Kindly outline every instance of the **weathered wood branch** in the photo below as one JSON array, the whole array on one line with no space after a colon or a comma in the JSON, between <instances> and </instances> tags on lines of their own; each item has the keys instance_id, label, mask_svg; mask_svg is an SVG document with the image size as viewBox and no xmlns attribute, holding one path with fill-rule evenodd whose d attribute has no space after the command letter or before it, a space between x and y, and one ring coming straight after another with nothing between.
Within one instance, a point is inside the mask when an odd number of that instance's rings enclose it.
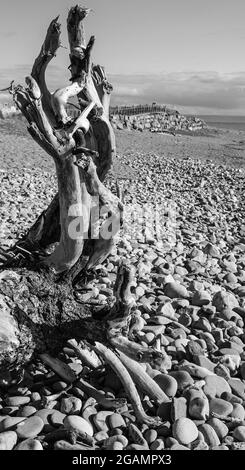
<instances>
[{"instance_id":1,"label":"weathered wood branch","mask_svg":"<svg viewBox=\"0 0 245 470\"><path fill-rule=\"evenodd\" d=\"M94 84L95 87L101 102L103 106L105 115L108 120L109 118L109 110L111 94L113 90L112 86L107 79L104 68L99 65L93 65L92 68L92 73L91 73Z\"/></svg>"},{"instance_id":2,"label":"weathered wood branch","mask_svg":"<svg viewBox=\"0 0 245 470\"><path fill-rule=\"evenodd\" d=\"M96 352L102 356L103 358L110 366L115 372L119 378L127 394L132 405L138 422L142 423L146 423L150 427L158 427L161 423L161 419L158 417L151 417L146 414L143 408L138 392L134 383L131 378L129 373L127 369L113 351L109 349L104 345L98 342L96 342L94 347Z\"/></svg>"},{"instance_id":3,"label":"weathered wood branch","mask_svg":"<svg viewBox=\"0 0 245 470\"><path fill-rule=\"evenodd\" d=\"M154 402L158 405L163 402L168 402L170 401L168 397L155 381L152 379L139 363L133 360L121 352L118 354L119 358L124 365L128 371L134 383L138 386L140 390L145 392L147 396L153 399Z\"/></svg>"},{"instance_id":4,"label":"weathered wood branch","mask_svg":"<svg viewBox=\"0 0 245 470\"><path fill-rule=\"evenodd\" d=\"M36 81L40 89L42 96L42 103L44 111L51 123L55 123L55 118L53 110L51 104L51 94L48 89L46 84L45 73L48 65L52 58L56 56L56 53L61 44L60 41L60 24L58 21L59 17L57 17L51 22L47 32L46 37L42 46L39 54L34 63L31 74Z\"/></svg>"},{"instance_id":5,"label":"weathered wood branch","mask_svg":"<svg viewBox=\"0 0 245 470\"><path fill-rule=\"evenodd\" d=\"M69 117L66 110L66 106L69 99L78 95L84 88L88 82L91 68L90 65L91 58L90 57L95 38L91 37L86 49L84 51L84 57L80 59L75 55L76 61L76 73L72 79L72 84L63 88L59 89L53 93L51 101L54 112L59 123L64 125L72 121L72 118ZM71 51L70 58L74 63L74 53L73 46L71 46ZM95 103L91 98L90 102L93 102L95 106ZM74 69L74 66L71 68Z\"/></svg>"}]
</instances>

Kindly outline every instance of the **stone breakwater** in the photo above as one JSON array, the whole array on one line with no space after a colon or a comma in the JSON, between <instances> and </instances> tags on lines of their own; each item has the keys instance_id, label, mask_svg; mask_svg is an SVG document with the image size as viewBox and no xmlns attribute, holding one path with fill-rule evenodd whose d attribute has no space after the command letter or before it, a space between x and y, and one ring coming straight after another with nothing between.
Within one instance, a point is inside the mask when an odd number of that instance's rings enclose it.
<instances>
[{"instance_id":1,"label":"stone breakwater","mask_svg":"<svg viewBox=\"0 0 245 470\"><path fill-rule=\"evenodd\" d=\"M120 236L114 249L105 263L97 267L97 274L79 295L81 301L105 305L111 296L120 258L125 257L135 268L136 275L133 291L136 304L130 327L130 337L142 345L159 347L164 355L163 363L150 366L146 363L137 364L153 379L169 398L169 403L156 402L138 386L144 408L148 415L161 417L163 423L156 428L138 423L131 404L118 378L110 368L105 365L96 371L89 367L67 343L57 357L66 364L75 377L72 386L38 357L27 366L19 382L7 388L0 386L0 449L32 450L59 449L73 450L94 449L128 450L234 450L245 449L245 244L244 171L197 160L162 158L155 154L132 153L121 157L119 162L133 172L124 182L125 205L136 203L141 205L164 201L174 202L176 215L175 238L169 245L169 232L163 232L160 240L145 231ZM22 169L18 174L0 172L2 198L1 219L5 226L0 238L0 245L9 246L15 241L18 232L24 231L46 205L53 193L55 181L49 174L38 170L26 171ZM125 403L117 409L105 408L92 389L82 387L84 379L106 398L125 399ZM115 180L109 176L106 183L114 192Z\"/></svg>"},{"instance_id":2,"label":"stone breakwater","mask_svg":"<svg viewBox=\"0 0 245 470\"><path fill-rule=\"evenodd\" d=\"M197 132L207 128L206 122L197 117L191 117L182 115L177 112L172 113L164 112L158 112L156 113L143 114L135 115L119 114L115 114L111 117L111 121L114 128L122 130L124 129L133 130L143 131L147 130L151 132L165 132L174 133L179 131L192 132Z\"/></svg>"},{"instance_id":3,"label":"stone breakwater","mask_svg":"<svg viewBox=\"0 0 245 470\"><path fill-rule=\"evenodd\" d=\"M20 115L20 111L17 109L15 105L4 105L4 106L0 108L0 119L6 119L15 117L19 115Z\"/></svg>"}]
</instances>

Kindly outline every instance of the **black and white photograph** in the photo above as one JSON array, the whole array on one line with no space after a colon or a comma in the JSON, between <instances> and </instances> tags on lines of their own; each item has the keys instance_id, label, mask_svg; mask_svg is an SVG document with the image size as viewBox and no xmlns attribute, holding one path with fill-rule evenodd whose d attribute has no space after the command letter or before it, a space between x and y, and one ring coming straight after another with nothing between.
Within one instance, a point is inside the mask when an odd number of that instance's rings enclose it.
<instances>
[{"instance_id":1,"label":"black and white photograph","mask_svg":"<svg viewBox=\"0 0 245 470\"><path fill-rule=\"evenodd\" d=\"M0 450L8 450L8 464L41 464L105 468L109 465L202 465L235 464L237 451L245 449L245 49L245 1L240 0L88 0L77 4L71 0L2 0L0 12Z\"/></svg>"}]
</instances>

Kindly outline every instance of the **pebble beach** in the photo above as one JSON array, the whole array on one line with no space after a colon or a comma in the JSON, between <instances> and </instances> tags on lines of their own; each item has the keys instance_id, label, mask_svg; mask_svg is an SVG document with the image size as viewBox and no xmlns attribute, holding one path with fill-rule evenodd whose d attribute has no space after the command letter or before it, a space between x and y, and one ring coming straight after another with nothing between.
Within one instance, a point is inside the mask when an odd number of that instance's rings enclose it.
<instances>
[{"instance_id":1,"label":"pebble beach","mask_svg":"<svg viewBox=\"0 0 245 470\"><path fill-rule=\"evenodd\" d=\"M71 386L37 356L26 368L20 382L8 389L0 388L0 450L155 450L245 450L245 141L244 131L210 129L201 135L180 135L156 134L131 130L116 130L117 153L105 184L115 193L117 180L123 191L125 208L141 208L144 215L150 207L156 209L159 219L146 220L140 227L132 222L132 212L126 210L125 221L112 252L106 261L97 267L97 275L87 284L85 292L79 294L80 300L103 305L111 298L120 258L128 259L135 270L135 284L133 290L135 305L131 327L131 339L146 347L156 347L165 355L161 366L154 368L146 363L139 364L167 396L168 400L161 403L155 401L138 388L144 410L150 416L158 416L162 423L154 429L137 422L132 405L126 395L118 378L106 365L96 373L82 361L68 343L60 352L58 358L68 366L76 378ZM0 247L10 248L47 206L57 190L54 163L28 135L24 121L19 119L0 121ZM95 393L82 386L83 379L106 398L125 399L124 405L116 409L106 409Z\"/></svg>"}]
</instances>

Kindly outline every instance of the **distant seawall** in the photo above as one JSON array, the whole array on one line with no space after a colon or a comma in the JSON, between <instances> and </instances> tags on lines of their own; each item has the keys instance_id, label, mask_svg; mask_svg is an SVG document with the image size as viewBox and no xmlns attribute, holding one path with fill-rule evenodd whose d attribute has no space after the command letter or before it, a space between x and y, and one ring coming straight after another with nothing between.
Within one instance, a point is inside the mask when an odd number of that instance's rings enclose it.
<instances>
[{"instance_id":1,"label":"distant seawall","mask_svg":"<svg viewBox=\"0 0 245 470\"><path fill-rule=\"evenodd\" d=\"M123 129L143 131L147 130L151 132L163 132L174 133L178 131L195 132L207 128L206 123L200 118L193 116L187 116L180 114L177 110L170 109L165 106L152 104L154 105L122 106L110 107L110 119L112 124L115 129ZM5 119L14 117L20 114L20 111L13 105L9 105L5 104L0 110L0 118ZM79 115L79 111L72 106L68 105L68 114L73 117L77 117Z\"/></svg>"},{"instance_id":2,"label":"distant seawall","mask_svg":"<svg viewBox=\"0 0 245 470\"><path fill-rule=\"evenodd\" d=\"M178 111L169 109L165 106L153 105L138 105L140 106L124 107L110 107L110 118L114 128L123 129L125 128L129 130L133 129L141 131L146 130L153 132L169 132L184 131L195 132L207 128L207 126L205 122L199 118L194 116L186 116L179 113Z\"/></svg>"},{"instance_id":3,"label":"distant seawall","mask_svg":"<svg viewBox=\"0 0 245 470\"><path fill-rule=\"evenodd\" d=\"M0 119L6 119L14 117L20 114L21 113L16 107L13 103L13 105L9 105L7 104L0 108Z\"/></svg>"}]
</instances>

